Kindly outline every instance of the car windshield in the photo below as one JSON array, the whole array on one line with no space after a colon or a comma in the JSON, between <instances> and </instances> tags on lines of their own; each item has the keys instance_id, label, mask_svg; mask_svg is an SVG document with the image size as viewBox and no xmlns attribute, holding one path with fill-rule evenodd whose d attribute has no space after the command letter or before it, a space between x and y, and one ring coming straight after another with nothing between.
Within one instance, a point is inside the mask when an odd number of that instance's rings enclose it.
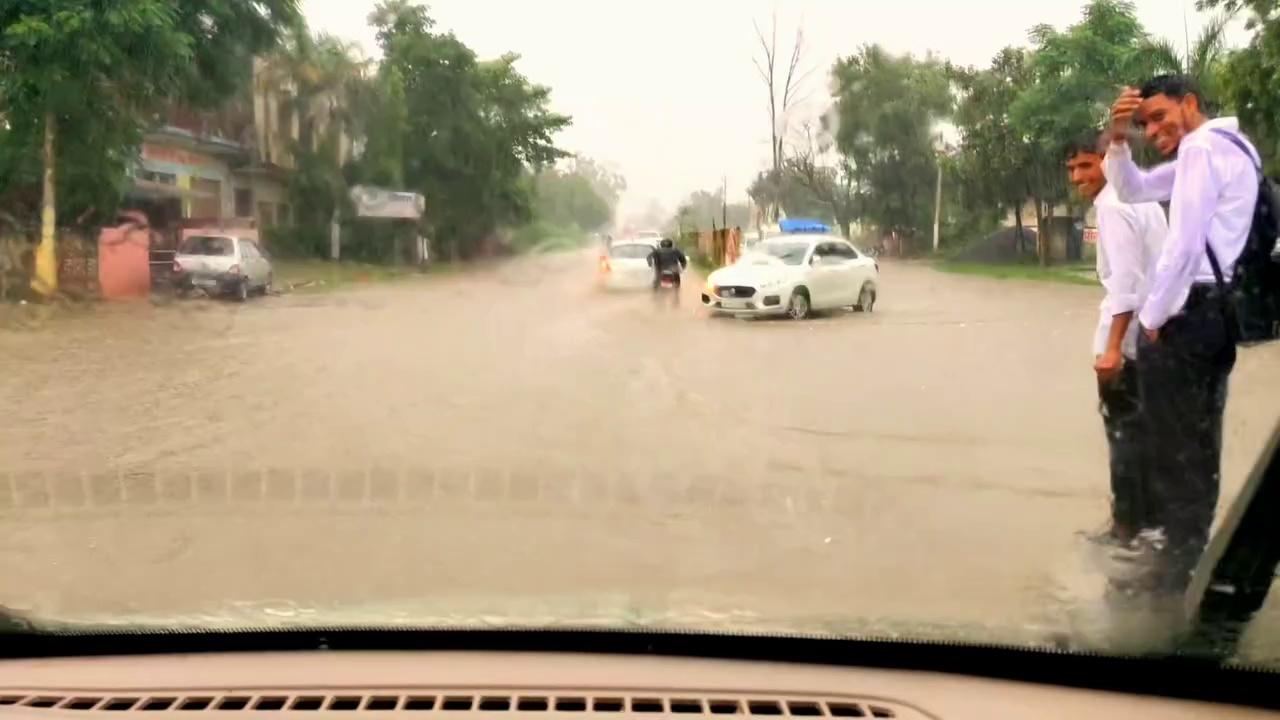
<instances>
[{"instance_id":1,"label":"car windshield","mask_svg":"<svg viewBox=\"0 0 1280 720\"><path fill-rule=\"evenodd\" d=\"M1120 657L1177 658L1214 623L1213 657L1280 671L1280 600L1271 588L1276 533L1247 530L1271 492L1256 469L1280 420L1280 306L1272 219L1257 173L1280 178L1280 8L1275 0L893 0L518 2L511 0L0 0L0 627L144 631L298 628L577 628L903 640Z\"/></svg>"},{"instance_id":2,"label":"car windshield","mask_svg":"<svg viewBox=\"0 0 1280 720\"><path fill-rule=\"evenodd\" d=\"M615 245L610 250L610 255L615 258L622 259L646 259L654 249L653 245L641 244L628 244L624 245Z\"/></svg>"},{"instance_id":3,"label":"car windshield","mask_svg":"<svg viewBox=\"0 0 1280 720\"><path fill-rule=\"evenodd\" d=\"M801 265L812 243L802 242L779 242L775 241L758 244L742 257L743 262L750 264L757 263L767 263L780 261L787 265Z\"/></svg>"}]
</instances>

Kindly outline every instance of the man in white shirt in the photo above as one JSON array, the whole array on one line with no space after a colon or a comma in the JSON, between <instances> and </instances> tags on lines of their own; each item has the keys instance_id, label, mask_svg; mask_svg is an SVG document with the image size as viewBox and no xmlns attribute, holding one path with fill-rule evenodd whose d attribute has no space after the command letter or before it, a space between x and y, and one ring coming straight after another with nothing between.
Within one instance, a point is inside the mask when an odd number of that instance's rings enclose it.
<instances>
[{"instance_id":1,"label":"man in white shirt","mask_svg":"<svg viewBox=\"0 0 1280 720\"><path fill-rule=\"evenodd\" d=\"M1108 181L1123 202L1170 201L1169 233L1139 316L1142 329L1138 350L1141 396L1148 433L1148 509L1153 527L1163 531L1160 589L1175 592L1183 590L1207 541L1219 492L1223 418L1229 375L1235 363L1236 350L1230 306L1215 285L1215 261L1227 283L1248 238L1258 191L1257 151L1240 133L1236 118L1208 119L1195 85L1185 77L1162 75L1147 82L1140 90L1126 89L1112 107L1111 143L1104 167ZM1176 159L1145 172L1134 164L1126 139L1131 123L1136 120L1161 154Z\"/></svg>"},{"instance_id":2,"label":"man in white shirt","mask_svg":"<svg viewBox=\"0 0 1280 720\"><path fill-rule=\"evenodd\" d=\"M1144 300L1168 230L1164 210L1156 203L1129 204L1121 202L1103 174L1103 159L1109 136L1095 132L1082 137L1068 147L1066 164L1070 181L1081 197L1094 204L1097 224L1097 274L1106 291L1093 343L1094 369L1097 375L1100 406L1109 447L1112 502L1111 526L1098 539L1111 544L1127 545L1147 526L1144 504L1144 457L1146 436L1139 397L1140 366L1137 361L1138 323L1133 319Z\"/></svg>"}]
</instances>

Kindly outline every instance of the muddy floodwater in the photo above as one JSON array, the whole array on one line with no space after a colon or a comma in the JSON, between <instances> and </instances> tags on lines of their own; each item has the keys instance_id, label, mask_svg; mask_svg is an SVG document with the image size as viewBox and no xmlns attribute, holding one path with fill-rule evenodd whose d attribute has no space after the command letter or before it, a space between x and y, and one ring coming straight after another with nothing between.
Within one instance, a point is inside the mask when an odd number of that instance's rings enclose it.
<instances>
[{"instance_id":1,"label":"muddy floodwater","mask_svg":"<svg viewBox=\"0 0 1280 720\"><path fill-rule=\"evenodd\" d=\"M108 621L235 623L609 623L856 632L919 628L977 640L1074 631L1098 582L1080 556L1077 532L1098 528L1108 512L1106 459L1089 352L1100 291L1090 287L963 277L908 263L885 263L875 313L842 312L805 322L711 319L698 308L699 279L688 278L679 307L656 304L648 294L605 294L596 288L592 253L525 258L478 270L319 294L292 294L237 304L207 301L110 306L0 332L0 451L1 605L46 617ZM1230 502L1280 413L1280 347L1244 351L1233 376L1228 412L1223 506Z\"/></svg>"}]
</instances>

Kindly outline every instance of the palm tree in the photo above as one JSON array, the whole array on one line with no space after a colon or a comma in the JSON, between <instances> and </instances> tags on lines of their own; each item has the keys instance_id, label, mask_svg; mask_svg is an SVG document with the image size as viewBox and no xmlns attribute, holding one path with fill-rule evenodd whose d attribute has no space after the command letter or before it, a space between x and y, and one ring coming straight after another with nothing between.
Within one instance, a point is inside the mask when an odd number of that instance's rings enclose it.
<instances>
[{"instance_id":1,"label":"palm tree","mask_svg":"<svg viewBox=\"0 0 1280 720\"><path fill-rule=\"evenodd\" d=\"M1228 53L1226 42L1226 29L1235 16L1234 10L1215 15L1209 20L1194 43L1183 52L1179 50L1175 43L1167 39L1150 39L1139 49L1146 74L1169 73L1185 74L1197 82L1210 106L1222 96L1221 72Z\"/></svg>"},{"instance_id":2,"label":"palm tree","mask_svg":"<svg viewBox=\"0 0 1280 720\"><path fill-rule=\"evenodd\" d=\"M354 44L326 34L313 35L301 28L285 44L284 48L269 61L265 79L277 87L288 87L292 93L289 101L298 123L298 141L302 150L315 150L323 141L323 136L332 131L343 133L350 124L350 97L353 86L365 77L369 63L358 55Z\"/></svg>"},{"instance_id":3,"label":"palm tree","mask_svg":"<svg viewBox=\"0 0 1280 720\"><path fill-rule=\"evenodd\" d=\"M355 114L353 107L359 87L366 81L368 62L359 56L353 44L329 35L314 35L300 27L286 41L281 49L266 61L261 77L262 87L276 93L291 125L296 122L296 138L291 127L281 128L280 134L292 157L290 184L295 223L318 231L337 222L347 191L343 169L349 158Z\"/></svg>"}]
</instances>

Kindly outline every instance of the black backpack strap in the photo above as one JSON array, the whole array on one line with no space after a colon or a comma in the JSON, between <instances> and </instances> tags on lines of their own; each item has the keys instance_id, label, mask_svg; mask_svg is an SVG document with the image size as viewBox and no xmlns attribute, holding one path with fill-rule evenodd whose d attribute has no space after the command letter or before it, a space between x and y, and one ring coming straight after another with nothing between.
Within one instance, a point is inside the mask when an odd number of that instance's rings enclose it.
<instances>
[{"instance_id":1,"label":"black backpack strap","mask_svg":"<svg viewBox=\"0 0 1280 720\"><path fill-rule=\"evenodd\" d=\"M1221 294L1225 297L1226 293L1226 286L1223 274L1218 260L1212 248L1206 240L1206 252L1214 275L1217 288Z\"/></svg>"},{"instance_id":2,"label":"black backpack strap","mask_svg":"<svg viewBox=\"0 0 1280 720\"><path fill-rule=\"evenodd\" d=\"M1260 179L1263 177L1263 170L1261 165L1239 136L1235 134L1222 129L1210 129L1212 133L1226 139L1234 145L1249 159Z\"/></svg>"},{"instance_id":3,"label":"black backpack strap","mask_svg":"<svg viewBox=\"0 0 1280 720\"><path fill-rule=\"evenodd\" d=\"M1244 154L1255 168L1260 184L1265 178L1262 166L1241 138L1237 134L1218 128L1210 129L1210 132L1229 141ZM1206 237L1206 249L1209 261L1213 271L1218 290L1225 295L1226 288L1223 273L1219 262Z\"/></svg>"}]
</instances>

